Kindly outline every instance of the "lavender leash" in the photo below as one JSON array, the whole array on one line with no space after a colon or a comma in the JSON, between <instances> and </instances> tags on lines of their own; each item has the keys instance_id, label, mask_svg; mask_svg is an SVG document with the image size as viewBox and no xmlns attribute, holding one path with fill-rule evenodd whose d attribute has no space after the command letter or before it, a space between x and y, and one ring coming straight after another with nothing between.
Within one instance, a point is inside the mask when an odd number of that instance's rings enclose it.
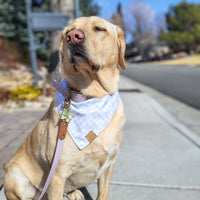
<instances>
[{"instance_id":1,"label":"lavender leash","mask_svg":"<svg viewBox=\"0 0 200 200\"><path fill-rule=\"evenodd\" d=\"M56 149L53 161L48 177L41 193L38 199L39 200L41 200L46 192L48 188L54 174L60 157L62 150L64 142L64 140L60 140L60 138L58 137ZM54 80L53 79L53 84L56 89L57 90L64 95L68 94L67 93L67 88L65 88L63 87Z\"/></svg>"},{"instance_id":2,"label":"lavender leash","mask_svg":"<svg viewBox=\"0 0 200 200\"><path fill-rule=\"evenodd\" d=\"M51 181L57 166L62 150L64 142L64 140L60 140L58 137L57 147L56 145L56 151L54 157L53 164L52 164L50 172L47 179L44 187L41 193L39 198L37 199L40 200L41 200L46 192Z\"/></svg>"}]
</instances>

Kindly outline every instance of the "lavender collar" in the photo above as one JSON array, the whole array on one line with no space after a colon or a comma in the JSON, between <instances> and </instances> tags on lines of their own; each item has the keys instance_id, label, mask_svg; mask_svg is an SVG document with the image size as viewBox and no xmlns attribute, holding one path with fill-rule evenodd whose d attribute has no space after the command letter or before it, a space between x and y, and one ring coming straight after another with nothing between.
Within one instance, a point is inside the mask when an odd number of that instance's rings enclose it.
<instances>
[{"instance_id":1,"label":"lavender collar","mask_svg":"<svg viewBox=\"0 0 200 200\"><path fill-rule=\"evenodd\" d=\"M52 80L53 85L58 92L65 96L66 96L66 95L68 91L69 88L66 84L66 87L64 87L57 82L58 81ZM76 101L74 102L80 103L85 101L89 98L87 96L80 93L73 92L71 93L72 97L72 100Z\"/></svg>"}]
</instances>

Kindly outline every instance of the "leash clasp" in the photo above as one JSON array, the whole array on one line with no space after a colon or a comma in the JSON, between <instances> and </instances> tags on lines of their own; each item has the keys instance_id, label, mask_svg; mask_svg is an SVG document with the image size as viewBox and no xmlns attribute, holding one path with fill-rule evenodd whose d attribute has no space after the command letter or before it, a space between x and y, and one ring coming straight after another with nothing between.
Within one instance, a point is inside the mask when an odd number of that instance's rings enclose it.
<instances>
[{"instance_id":1,"label":"leash clasp","mask_svg":"<svg viewBox=\"0 0 200 200\"><path fill-rule=\"evenodd\" d=\"M66 97L63 103L64 103L64 107L61 115L61 120L65 120L67 124L68 123L69 123L73 117L74 115L74 114L69 112L70 107L71 103L71 96L70 98L71 94L70 95L67 93Z\"/></svg>"}]
</instances>

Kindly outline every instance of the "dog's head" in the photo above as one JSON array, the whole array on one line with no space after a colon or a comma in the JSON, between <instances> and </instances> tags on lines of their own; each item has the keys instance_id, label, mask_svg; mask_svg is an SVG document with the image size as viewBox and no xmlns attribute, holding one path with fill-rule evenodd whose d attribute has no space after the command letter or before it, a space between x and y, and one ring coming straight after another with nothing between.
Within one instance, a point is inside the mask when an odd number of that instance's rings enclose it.
<instances>
[{"instance_id":1,"label":"dog's head","mask_svg":"<svg viewBox=\"0 0 200 200\"><path fill-rule=\"evenodd\" d=\"M60 49L61 60L62 64L61 68L61 72L64 78L68 81L71 86L83 91L81 92L91 93L91 87L93 86L97 87L98 84L94 85L94 80L104 87L105 93L110 93L117 89L116 88L112 89L103 79L107 78L107 81L111 80L110 83L112 84L118 80L118 63L124 70L125 68L124 56L125 50L125 45L124 34L120 28L98 17L83 17L77 19L69 26L64 29L61 36ZM86 74L90 75L86 78ZM84 80L83 76L84 77L88 80Z\"/></svg>"}]
</instances>

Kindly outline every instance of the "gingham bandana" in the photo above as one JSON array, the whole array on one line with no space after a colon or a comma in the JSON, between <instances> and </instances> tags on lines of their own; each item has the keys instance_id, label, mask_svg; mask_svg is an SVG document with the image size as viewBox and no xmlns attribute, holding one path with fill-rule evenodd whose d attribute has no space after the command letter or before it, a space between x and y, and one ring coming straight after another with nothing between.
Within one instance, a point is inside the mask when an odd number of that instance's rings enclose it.
<instances>
[{"instance_id":1,"label":"gingham bandana","mask_svg":"<svg viewBox=\"0 0 200 200\"><path fill-rule=\"evenodd\" d=\"M113 116L118 107L119 103L119 93L117 90L114 94L107 95L102 98L92 98L85 101L81 103L77 103L73 101L71 101L70 110L71 113L74 113L74 117L72 119L69 123L68 127L68 131L73 140L78 147L80 149L84 149L89 143L89 142L86 137L88 133L92 131L98 136L100 132L104 129ZM58 92L58 96L57 100L58 110L60 115L62 114L63 106L63 102L65 98L66 97L62 94ZM61 83L62 86L68 89L68 87L67 83L64 79Z\"/></svg>"}]
</instances>

